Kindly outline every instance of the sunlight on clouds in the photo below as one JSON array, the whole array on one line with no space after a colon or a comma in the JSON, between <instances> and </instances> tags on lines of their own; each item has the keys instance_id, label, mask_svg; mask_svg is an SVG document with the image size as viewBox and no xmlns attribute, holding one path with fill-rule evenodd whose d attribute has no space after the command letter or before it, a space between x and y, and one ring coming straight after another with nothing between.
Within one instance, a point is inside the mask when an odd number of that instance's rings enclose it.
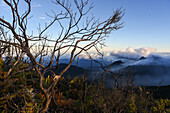
<instances>
[{"instance_id":1,"label":"sunlight on clouds","mask_svg":"<svg viewBox=\"0 0 170 113\"><path fill-rule=\"evenodd\" d=\"M110 55L113 56L121 57L126 58L138 59L139 58L142 56L146 57L151 53L155 52L157 50L154 48L144 47L136 49L130 47L119 51L112 51Z\"/></svg>"},{"instance_id":2,"label":"sunlight on clouds","mask_svg":"<svg viewBox=\"0 0 170 113\"><path fill-rule=\"evenodd\" d=\"M136 60L134 59L138 59L143 56L146 57L148 57L151 53L156 52L156 49L155 48L145 47L135 49L130 47L129 47L125 49L124 49L117 51L119 50L112 50L112 52L106 52L103 57L100 55L96 53L90 53L90 55L93 59L97 59L104 58L105 60L115 58L115 57L118 58L132 59ZM89 54L83 53L79 55L79 58L82 59L90 59Z\"/></svg>"}]
</instances>

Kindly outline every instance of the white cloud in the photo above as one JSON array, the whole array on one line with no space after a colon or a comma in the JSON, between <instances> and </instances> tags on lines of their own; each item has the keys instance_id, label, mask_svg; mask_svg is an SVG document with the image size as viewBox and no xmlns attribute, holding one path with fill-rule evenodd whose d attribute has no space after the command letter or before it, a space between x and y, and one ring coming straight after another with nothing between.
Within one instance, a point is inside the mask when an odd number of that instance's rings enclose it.
<instances>
[{"instance_id":1,"label":"white cloud","mask_svg":"<svg viewBox=\"0 0 170 113\"><path fill-rule=\"evenodd\" d=\"M106 55L104 56L109 57L110 55L110 53L106 53Z\"/></svg>"},{"instance_id":2,"label":"white cloud","mask_svg":"<svg viewBox=\"0 0 170 113\"><path fill-rule=\"evenodd\" d=\"M33 2L32 7L42 7L42 5L37 3L34 3Z\"/></svg>"},{"instance_id":3,"label":"white cloud","mask_svg":"<svg viewBox=\"0 0 170 113\"><path fill-rule=\"evenodd\" d=\"M156 51L156 49L154 48L144 47L135 49L130 47L128 48L117 51L115 50L111 51L113 52L107 53L104 55L104 59L107 60L108 58L108 60L116 57L120 58L130 59L134 59L134 60L138 59L143 56L146 57L150 55L151 53ZM100 55L96 53L90 53L90 55L93 59L97 59L101 58L101 55ZM88 54L83 53L79 55L79 58L84 59L88 59L90 58ZM115 57L113 57L114 55Z\"/></svg>"},{"instance_id":4,"label":"white cloud","mask_svg":"<svg viewBox=\"0 0 170 113\"><path fill-rule=\"evenodd\" d=\"M149 54L156 51L156 49L155 48L143 47L144 48L135 49L136 52L144 56L148 56Z\"/></svg>"},{"instance_id":5,"label":"white cloud","mask_svg":"<svg viewBox=\"0 0 170 113\"><path fill-rule=\"evenodd\" d=\"M43 19L42 20L46 19L46 17L39 17L39 19Z\"/></svg>"},{"instance_id":6,"label":"white cloud","mask_svg":"<svg viewBox=\"0 0 170 113\"><path fill-rule=\"evenodd\" d=\"M146 57L151 53L156 51L156 49L154 48L145 47L136 49L130 47L119 51L112 51L110 54L110 55L119 57L133 59L137 59L141 57L142 56Z\"/></svg>"},{"instance_id":7,"label":"white cloud","mask_svg":"<svg viewBox=\"0 0 170 113\"><path fill-rule=\"evenodd\" d=\"M79 55L79 58L84 59L89 59L90 58L88 54L83 53ZM90 55L93 59L97 59L101 57L99 54L94 53L90 53Z\"/></svg>"}]
</instances>

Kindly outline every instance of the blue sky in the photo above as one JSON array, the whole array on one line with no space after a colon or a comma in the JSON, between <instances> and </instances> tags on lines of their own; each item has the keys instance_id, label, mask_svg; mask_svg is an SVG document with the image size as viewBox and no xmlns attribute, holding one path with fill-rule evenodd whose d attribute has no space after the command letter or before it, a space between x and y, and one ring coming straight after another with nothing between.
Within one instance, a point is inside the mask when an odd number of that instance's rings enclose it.
<instances>
[{"instance_id":1,"label":"blue sky","mask_svg":"<svg viewBox=\"0 0 170 113\"><path fill-rule=\"evenodd\" d=\"M116 8L120 8L125 9L125 14L122 20L123 22L124 20L124 27L121 29L117 31L112 32L112 33L108 39L107 37L106 43L107 47L103 49L106 51L119 50L121 49L130 47L135 48L147 47L156 48L158 53L159 52L170 52L170 6L170 0L90 0L93 1L95 6L92 10L91 12L97 17L95 18L99 18L102 20L107 19L113 12ZM29 25L30 23L30 29L37 32L37 27L40 22L43 26L44 24L42 23L48 22L53 19L51 19L46 16L46 12L50 13L52 8L54 11L58 11L58 10L54 4L53 4L48 0L32 0L32 11L31 15L33 15L33 16L30 20ZM0 0L0 16L4 15L7 20L10 16L10 12L8 8L3 4L2 0ZM23 10L25 6L21 3L21 9Z\"/></svg>"},{"instance_id":2,"label":"blue sky","mask_svg":"<svg viewBox=\"0 0 170 113\"><path fill-rule=\"evenodd\" d=\"M170 1L168 0L104 0L95 0L96 6L97 15L107 15L111 14L112 9L121 7L125 9L126 11L125 15L123 19L125 23L123 28L115 32L114 32L110 35L110 39L107 40L108 49L112 48L116 48L120 49L130 47L136 48L145 47L149 47L156 48L158 52L170 52L170 43L169 45L170 39L170 6ZM102 7L104 8L99 8Z\"/></svg>"}]
</instances>

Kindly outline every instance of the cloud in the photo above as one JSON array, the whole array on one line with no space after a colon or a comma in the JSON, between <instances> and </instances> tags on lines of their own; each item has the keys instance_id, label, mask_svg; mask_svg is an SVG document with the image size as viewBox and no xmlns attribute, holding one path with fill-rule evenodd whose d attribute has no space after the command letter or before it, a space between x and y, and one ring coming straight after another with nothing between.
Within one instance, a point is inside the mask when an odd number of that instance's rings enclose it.
<instances>
[{"instance_id":1,"label":"cloud","mask_svg":"<svg viewBox=\"0 0 170 113\"><path fill-rule=\"evenodd\" d=\"M34 3L33 2L32 7L42 7L42 5L37 3Z\"/></svg>"},{"instance_id":2,"label":"cloud","mask_svg":"<svg viewBox=\"0 0 170 113\"><path fill-rule=\"evenodd\" d=\"M42 20L46 19L46 17L39 17L39 19L43 19Z\"/></svg>"},{"instance_id":3,"label":"cloud","mask_svg":"<svg viewBox=\"0 0 170 113\"><path fill-rule=\"evenodd\" d=\"M144 48L135 49L136 52L144 56L148 56L149 54L156 51L156 49L155 48L143 47Z\"/></svg>"},{"instance_id":4,"label":"cloud","mask_svg":"<svg viewBox=\"0 0 170 113\"><path fill-rule=\"evenodd\" d=\"M82 59L89 59L89 55L84 53L83 53L79 55L79 58Z\"/></svg>"},{"instance_id":5,"label":"cloud","mask_svg":"<svg viewBox=\"0 0 170 113\"><path fill-rule=\"evenodd\" d=\"M108 57L110 56L110 53L106 53L105 56Z\"/></svg>"},{"instance_id":6,"label":"cloud","mask_svg":"<svg viewBox=\"0 0 170 113\"><path fill-rule=\"evenodd\" d=\"M142 56L146 57L151 53L156 51L156 49L154 48L145 47L136 49L130 47L119 51L113 51L109 54L112 56L116 56L121 58L132 59L138 59Z\"/></svg>"},{"instance_id":7,"label":"cloud","mask_svg":"<svg viewBox=\"0 0 170 113\"><path fill-rule=\"evenodd\" d=\"M82 59L89 59L90 58L88 54L83 53L79 55L79 58ZM90 53L90 56L94 59L102 58L100 57L102 56L96 53Z\"/></svg>"},{"instance_id":8,"label":"cloud","mask_svg":"<svg viewBox=\"0 0 170 113\"><path fill-rule=\"evenodd\" d=\"M150 55L151 53L156 51L156 49L154 48L144 47L135 49L130 47L128 48L117 51L115 50L109 53L110 52L105 53L104 57L103 58L106 60L113 60L114 57L114 60L118 58L129 59L136 60L143 56L146 57ZM102 58L103 57L102 56L96 53L90 53L90 56L94 59L98 59ZM90 58L88 54L83 53L79 55L79 58L82 59L88 59Z\"/></svg>"},{"instance_id":9,"label":"cloud","mask_svg":"<svg viewBox=\"0 0 170 113\"><path fill-rule=\"evenodd\" d=\"M159 65L170 66L170 56L157 55L151 54L146 58L148 59L136 61L133 65Z\"/></svg>"}]
</instances>

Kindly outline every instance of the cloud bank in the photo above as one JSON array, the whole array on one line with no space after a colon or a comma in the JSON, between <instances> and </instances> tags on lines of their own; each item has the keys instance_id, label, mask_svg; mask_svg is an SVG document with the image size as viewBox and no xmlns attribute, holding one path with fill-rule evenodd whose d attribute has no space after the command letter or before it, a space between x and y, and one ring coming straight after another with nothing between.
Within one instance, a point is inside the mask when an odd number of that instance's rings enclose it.
<instances>
[{"instance_id":1,"label":"cloud bank","mask_svg":"<svg viewBox=\"0 0 170 113\"><path fill-rule=\"evenodd\" d=\"M143 56L146 57L147 57L152 53L156 51L156 49L154 48L144 47L135 49L130 47L129 48L123 49L118 51L114 50L112 52L108 52L104 55L103 59L104 57L105 60L114 58L117 57L115 58L120 58L127 59L136 60ZM100 59L102 56L96 53L90 53L90 56L94 59ZM89 55L84 53L83 53L79 55L79 58L82 59L89 59Z\"/></svg>"},{"instance_id":2,"label":"cloud bank","mask_svg":"<svg viewBox=\"0 0 170 113\"><path fill-rule=\"evenodd\" d=\"M153 52L154 52L157 50L154 48L145 47L136 49L130 47L119 51L113 51L109 54L112 56L116 56L121 58L130 59L138 59L142 56L146 57Z\"/></svg>"},{"instance_id":3,"label":"cloud bank","mask_svg":"<svg viewBox=\"0 0 170 113\"><path fill-rule=\"evenodd\" d=\"M89 55L84 53L83 53L79 55L79 58L82 59L90 59ZM90 53L90 56L95 59L101 58L101 55L100 55L96 53Z\"/></svg>"}]
</instances>

